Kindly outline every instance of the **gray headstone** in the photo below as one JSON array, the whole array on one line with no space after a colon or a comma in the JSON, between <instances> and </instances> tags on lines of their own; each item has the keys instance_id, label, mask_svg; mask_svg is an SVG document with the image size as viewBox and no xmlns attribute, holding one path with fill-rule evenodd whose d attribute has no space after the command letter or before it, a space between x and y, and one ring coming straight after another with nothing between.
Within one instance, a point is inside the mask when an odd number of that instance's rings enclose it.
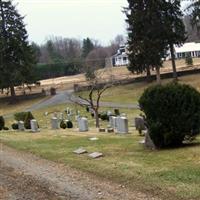
<instances>
[{"instance_id":1,"label":"gray headstone","mask_svg":"<svg viewBox=\"0 0 200 200\"><path fill-rule=\"evenodd\" d=\"M103 154L99 152L95 152L90 154L89 153L89 157L93 158L94 159L99 158L103 156Z\"/></svg>"},{"instance_id":2,"label":"gray headstone","mask_svg":"<svg viewBox=\"0 0 200 200\"><path fill-rule=\"evenodd\" d=\"M127 134L128 132L128 119L125 117L118 117L117 122L117 133L122 134Z\"/></svg>"},{"instance_id":3,"label":"gray headstone","mask_svg":"<svg viewBox=\"0 0 200 200\"><path fill-rule=\"evenodd\" d=\"M38 122L34 119L30 121L31 125L31 131L34 132L38 132Z\"/></svg>"},{"instance_id":4,"label":"gray headstone","mask_svg":"<svg viewBox=\"0 0 200 200\"><path fill-rule=\"evenodd\" d=\"M24 131L25 130L24 123L23 121L18 121L18 130L20 131Z\"/></svg>"},{"instance_id":5,"label":"gray headstone","mask_svg":"<svg viewBox=\"0 0 200 200\"><path fill-rule=\"evenodd\" d=\"M147 132L145 135L145 144L144 144L146 148L154 150L155 148L156 150L156 147L151 138L148 131Z\"/></svg>"},{"instance_id":6,"label":"gray headstone","mask_svg":"<svg viewBox=\"0 0 200 200\"><path fill-rule=\"evenodd\" d=\"M81 117L83 118L79 118L78 120L78 124L79 130L80 132L84 132L88 131L88 122L87 118Z\"/></svg>"},{"instance_id":7,"label":"gray headstone","mask_svg":"<svg viewBox=\"0 0 200 200\"><path fill-rule=\"evenodd\" d=\"M73 153L77 154L81 155L79 154L83 154L87 153L87 149L86 151L85 149L81 147L82 148L79 148L74 151L73 152Z\"/></svg>"},{"instance_id":8,"label":"gray headstone","mask_svg":"<svg viewBox=\"0 0 200 200\"><path fill-rule=\"evenodd\" d=\"M117 117L114 116L110 116L109 119L110 127L111 127L115 129L117 128Z\"/></svg>"},{"instance_id":9,"label":"gray headstone","mask_svg":"<svg viewBox=\"0 0 200 200\"><path fill-rule=\"evenodd\" d=\"M53 130L58 129L59 129L59 122L58 118L54 117L52 117L51 122L51 126Z\"/></svg>"},{"instance_id":10,"label":"gray headstone","mask_svg":"<svg viewBox=\"0 0 200 200\"><path fill-rule=\"evenodd\" d=\"M141 134L142 130L146 130L145 122L143 118L141 117L136 117L135 120L135 124L136 130L138 130Z\"/></svg>"}]
</instances>

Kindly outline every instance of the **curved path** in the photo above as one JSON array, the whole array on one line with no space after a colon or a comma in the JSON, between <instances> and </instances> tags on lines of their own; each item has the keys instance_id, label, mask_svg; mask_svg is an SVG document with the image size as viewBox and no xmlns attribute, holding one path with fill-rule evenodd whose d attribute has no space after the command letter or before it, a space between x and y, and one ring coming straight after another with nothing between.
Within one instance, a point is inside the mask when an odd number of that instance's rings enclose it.
<instances>
[{"instance_id":1,"label":"curved path","mask_svg":"<svg viewBox=\"0 0 200 200\"><path fill-rule=\"evenodd\" d=\"M87 102L81 99L73 94L73 90L64 90L66 91L61 91L59 92L54 96L49 99L43 101L39 103L35 104L30 107L25 110L27 111L31 111L43 108L50 106L66 103L73 103L75 102L87 104ZM100 106L105 107L122 108L126 108L137 109L140 107L136 104L125 104L121 103L107 102L100 102Z\"/></svg>"}]
</instances>

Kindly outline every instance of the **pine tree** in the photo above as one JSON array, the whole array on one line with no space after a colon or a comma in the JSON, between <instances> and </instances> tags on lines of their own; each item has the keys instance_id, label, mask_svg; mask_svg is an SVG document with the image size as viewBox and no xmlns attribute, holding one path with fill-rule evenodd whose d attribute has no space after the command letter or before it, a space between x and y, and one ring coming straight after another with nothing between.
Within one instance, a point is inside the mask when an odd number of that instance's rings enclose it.
<instances>
[{"instance_id":1,"label":"pine tree","mask_svg":"<svg viewBox=\"0 0 200 200\"><path fill-rule=\"evenodd\" d=\"M155 0L143 0L145 1L137 0L128 0L129 6L125 10L126 15L127 17L126 21L129 25L128 30L128 45L130 65L129 64L128 69L132 72L141 73L148 72L150 68L155 68L157 73L157 81L160 82L160 68L162 65L162 60L165 56L166 50L166 46L161 36L164 34L165 28L164 30L163 18L164 18L162 10L163 5L163 1Z\"/></svg>"},{"instance_id":2,"label":"pine tree","mask_svg":"<svg viewBox=\"0 0 200 200\"><path fill-rule=\"evenodd\" d=\"M199 34L200 32L200 0L195 0L191 2L187 8L187 9L189 12L191 16L191 22L192 26L197 28Z\"/></svg>"},{"instance_id":3,"label":"pine tree","mask_svg":"<svg viewBox=\"0 0 200 200\"><path fill-rule=\"evenodd\" d=\"M92 41L91 42L90 38L87 38L83 40L82 55L83 58L86 58L90 52L94 49L94 45Z\"/></svg>"},{"instance_id":4,"label":"pine tree","mask_svg":"<svg viewBox=\"0 0 200 200\"><path fill-rule=\"evenodd\" d=\"M25 83L29 83L34 81L33 72L33 65L35 64L34 53L31 45L29 45L27 32L25 28L25 24L23 22L24 17L20 16L14 5L12 5L12 0L0 0L0 50L1 48L0 55L0 72L1 70L0 76L1 84L0 82L2 88L10 88L11 95L14 100L15 96L15 91L14 86L19 85Z\"/></svg>"},{"instance_id":5,"label":"pine tree","mask_svg":"<svg viewBox=\"0 0 200 200\"><path fill-rule=\"evenodd\" d=\"M176 67L175 60L174 45L181 45L185 42L186 38L185 25L184 27L183 18L183 14L181 10L181 5L180 0L166 0L162 9L164 14L165 33L163 36L163 40L165 40L167 46L168 44L171 56L173 73L173 77L176 81L177 77Z\"/></svg>"}]
</instances>

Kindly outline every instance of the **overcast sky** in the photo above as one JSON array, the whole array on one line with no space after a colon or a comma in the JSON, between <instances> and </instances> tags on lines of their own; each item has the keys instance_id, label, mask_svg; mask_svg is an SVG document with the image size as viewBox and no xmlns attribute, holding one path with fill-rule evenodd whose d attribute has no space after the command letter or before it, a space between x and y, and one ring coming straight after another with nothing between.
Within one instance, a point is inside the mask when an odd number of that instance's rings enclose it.
<instances>
[{"instance_id":1,"label":"overcast sky","mask_svg":"<svg viewBox=\"0 0 200 200\"><path fill-rule=\"evenodd\" d=\"M104 44L108 44L110 40L114 38L117 34L121 34L126 35L126 29L125 16L122 12L122 8L127 5L127 0L14 0L15 3L19 3L17 7L20 13L21 14L26 16L25 21L29 35L29 39L38 43L39 44L44 43L47 37L52 35L57 36L81 38L89 37L100 40Z\"/></svg>"}]
</instances>

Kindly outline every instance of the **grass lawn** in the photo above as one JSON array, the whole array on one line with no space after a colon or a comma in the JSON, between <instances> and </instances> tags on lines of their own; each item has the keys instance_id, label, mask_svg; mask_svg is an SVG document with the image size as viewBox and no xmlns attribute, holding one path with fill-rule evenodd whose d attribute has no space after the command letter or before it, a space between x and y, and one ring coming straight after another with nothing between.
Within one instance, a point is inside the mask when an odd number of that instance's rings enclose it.
<instances>
[{"instance_id":1,"label":"grass lawn","mask_svg":"<svg viewBox=\"0 0 200 200\"><path fill-rule=\"evenodd\" d=\"M150 83L143 82L139 83L124 85L119 86L110 88L104 92L102 96L101 101L108 102L114 102L121 103L119 102L128 103L137 103L137 102L139 98L142 94L145 89L150 86L156 84L155 80L154 82ZM199 91L200 91L200 74L196 74L198 75L192 75L181 77L179 78L179 82L182 83L188 84L194 87ZM81 92L77 94L80 95L84 97L88 97L88 92ZM172 81L171 79L164 79L166 80L162 80L162 84L164 84L168 83Z\"/></svg>"},{"instance_id":2,"label":"grass lawn","mask_svg":"<svg viewBox=\"0 0 200 200\"><path fill-rule=\"evenodd\" d=\"M109 179L134 190L142 191L153 194L158 194L165 199L170 199L174 200L181 199L200 199L200 156L200 138L196 141L196 145L171 150L153 151L146 150L138 143L142 138L133 131L129 134L125 136L121 136L113 134L98 134L94 128L88 133L79 134L75 129L73 130L62 130L56 131L44 129L39 133L35 134L19 132L0 132L0 141L19 150L30 152L47 159L68 165L82 171L92 173L98 176ZM98 151L103 152L105 156L101 159L93 160L86 155L77 156L71 152L79 147L85 147L90 152ZM96 136L100 139L97 141L89 141L89 137Z\"/></svg>"}]
</instances>

